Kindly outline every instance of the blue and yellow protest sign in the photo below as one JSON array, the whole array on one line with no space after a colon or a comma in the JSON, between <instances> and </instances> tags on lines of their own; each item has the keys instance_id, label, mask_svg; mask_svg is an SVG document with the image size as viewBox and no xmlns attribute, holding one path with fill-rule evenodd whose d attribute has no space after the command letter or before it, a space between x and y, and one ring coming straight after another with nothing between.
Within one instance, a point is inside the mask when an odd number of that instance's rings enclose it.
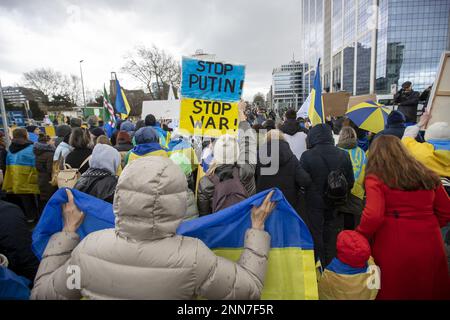
<instances>
[{"instance_id":1,"label":"blue and yellow protest sign","mask_svg":"<svg viewBox=\"0 0 450 320\"><path fill-rule=\"evenodd\" d=\"M185 57L183 57L182 64L182 73L180 123L180 129L186 130L191 135L216 137L225 134L235 134L238 127L238 103L241 98L245 75L245 66L213 61L208 61Z\"/></svg>"}]
</instances>

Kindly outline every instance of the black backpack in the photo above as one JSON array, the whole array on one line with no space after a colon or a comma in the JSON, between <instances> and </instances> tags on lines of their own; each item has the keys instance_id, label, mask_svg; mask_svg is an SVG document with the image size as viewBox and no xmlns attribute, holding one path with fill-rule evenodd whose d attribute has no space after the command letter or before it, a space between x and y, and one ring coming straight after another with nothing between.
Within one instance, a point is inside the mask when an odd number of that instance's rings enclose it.
<instances>
[{"instance_id":1,"label":"black backpack","mask_svg":"<svg viewBox=\"0 0 450 320\"><path fill-rule=\"evenodd\" d=\"M324 193L327 204L334 207L338 206L342 206L347 203L348 195L348 183L346 177L341 169L331 170L325 158L321 157L324 162L326 166L329 173L327 178L327 182L325 188L325 193Z\"/></svg>"}]
</instances>

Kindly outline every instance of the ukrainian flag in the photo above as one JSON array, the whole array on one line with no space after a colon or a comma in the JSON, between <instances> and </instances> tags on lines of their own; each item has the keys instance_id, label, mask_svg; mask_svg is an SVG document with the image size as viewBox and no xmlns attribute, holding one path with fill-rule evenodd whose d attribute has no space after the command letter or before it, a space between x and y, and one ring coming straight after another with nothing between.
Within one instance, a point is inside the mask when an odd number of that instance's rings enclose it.
<instances>
[{"instance_id":1,"label":"ukrainian flag","mask_svg":"<svg viewBox=\"0 0 450 320\"><path fill-rule=\"evenodd\" d=\"M271 236L271 248L269 255L268 267L261 298L266 299L291 300L295 299L302 300L313 300L318 299L318 293L312 237L306 225L287 201L280 190L276 189L271 200L277 202L277 206L269 217L265 224L265 229ZM245 231L251 227L251 210L253 206L260 206L270 190L267 190L233 206L216 213L185 222L178 228L177 233L183 235L201 239L204 243L218 255L233 261L238 261L244 246Z\"/></svg>"},{"instance_id":2,"label":"ukrainian flag","mask_svg":"<svg viewBox=\"0 0 450 320\"><path fill-rule=\"evenodd\" d=\"M323 103L322 90L320 70L320 58L317 65L316 72L313 87L310 94L310 98L311 98L309 107L308 112L308 116L313 126L319 124L325 123L325 115Z\"/></svg>"},{"instance_id":3,"label":"ukrainian flag","mask_svg":"<svg viewBox=\"0 0 450 320\"><path fill-rule=\"evenodd\" d=\"M269 253L268 267L262 293L262 299L305 299L314 300L318 299L318 291L312 237L306 225L289 204L280 190L276 189L271 200L277 202L276 207L265 223L265 230L271 234L271 249ZM251 209L254 205L259 206L271 190L267 190L229 208L207 216L183 222L177 230L177 234L199 238L216 254L237 262L243 250L245 231L251 227ZM77 232L82 239L91 232L114 227L114 218L113 209L111 204L76 190L72 190L75 203L85 215L85 219ZM68 202L65 189L61 188L50 199L33 233L32 249L40 260L50 238L53 234L62 230L63 225L61 204Z\"/></svg>"},{"instance_id":4,"label":"ukrainian flag","mask_svg":"<svg viewBox=\"0 0 450 320\"><path fill-rule=\"evenodd\" d=\"M115 107L116 111L120 113L122 119L126 119L128 116L130 112L130 107L127 99L123 89L122 89L118 80L116 78L116 94Z\"/></svg>"}]
</instances>

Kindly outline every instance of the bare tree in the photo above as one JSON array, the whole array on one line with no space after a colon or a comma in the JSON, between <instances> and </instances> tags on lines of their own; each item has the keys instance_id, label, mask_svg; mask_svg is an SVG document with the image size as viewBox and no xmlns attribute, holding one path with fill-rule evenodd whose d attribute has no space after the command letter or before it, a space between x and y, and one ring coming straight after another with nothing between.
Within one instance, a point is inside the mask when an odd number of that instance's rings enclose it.
<instances>
[{"instance_id":1,"label":"bare tree","mask_svg":"<svg viewBox=\"0 0 450 320\"><path fill-rule=\"evenodd\" d=\"M265 105L265 97L263 93L259 92L254 95L253 102L254 105L259 105L257 106L264 107Z\"/></svg>"},{"instance_id":2,"label":"bare tree","mask_svg":"<svg viewBox=\"0 0 450 320\"><path fill-rule=\"evenodd\" d=\"M181 80L181 68L178 62L169 54L153 45L150 49L143 46L137 47L133 53L129 53L125 58L126 60L125 64L122 68L122 71L126 72L142 83L147 88L151 95L152 99L159 100L167 99L169 85L173 85L176 93L180 86Z\"/></svg>"},{"instance_id":3,"label":"bare tree","mask_svg":"<svg viewBox=\"0 0 450 320\"><path fill-rule=\"evenodd\" d=\"M80 79L74 75L65 75L50 68L42 68L30 71L23 74L24 81L24 85L41 91L48 97L51 102L56 97L66 97L71 103L76 104L80 103L81 89Z\"/></svg>"}]
</instances>

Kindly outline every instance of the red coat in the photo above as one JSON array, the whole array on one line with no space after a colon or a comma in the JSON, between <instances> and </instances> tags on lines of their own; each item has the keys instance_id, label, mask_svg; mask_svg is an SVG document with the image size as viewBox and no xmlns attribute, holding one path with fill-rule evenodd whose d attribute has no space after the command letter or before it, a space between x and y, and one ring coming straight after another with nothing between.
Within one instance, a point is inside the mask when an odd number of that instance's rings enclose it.
<instances>
[{"instance_id":1,"label":"red coat","mask_svg":"<svg viewBox=\"0 0 450 320\"><path fill-rule=\"evenodd\" d=\"M434 191L419 190L410 192L391 189L375 176L371 175L367 177L365 182L367 199L360 226L356 230L372 240L372 254L381 271L381 287L376 299L395 299L400 300L423 299L450 299L450 280L444 244L440 231L440 226L443 226L450 221L450 199L442 186Z\"/></svg>"}]
</instances>

